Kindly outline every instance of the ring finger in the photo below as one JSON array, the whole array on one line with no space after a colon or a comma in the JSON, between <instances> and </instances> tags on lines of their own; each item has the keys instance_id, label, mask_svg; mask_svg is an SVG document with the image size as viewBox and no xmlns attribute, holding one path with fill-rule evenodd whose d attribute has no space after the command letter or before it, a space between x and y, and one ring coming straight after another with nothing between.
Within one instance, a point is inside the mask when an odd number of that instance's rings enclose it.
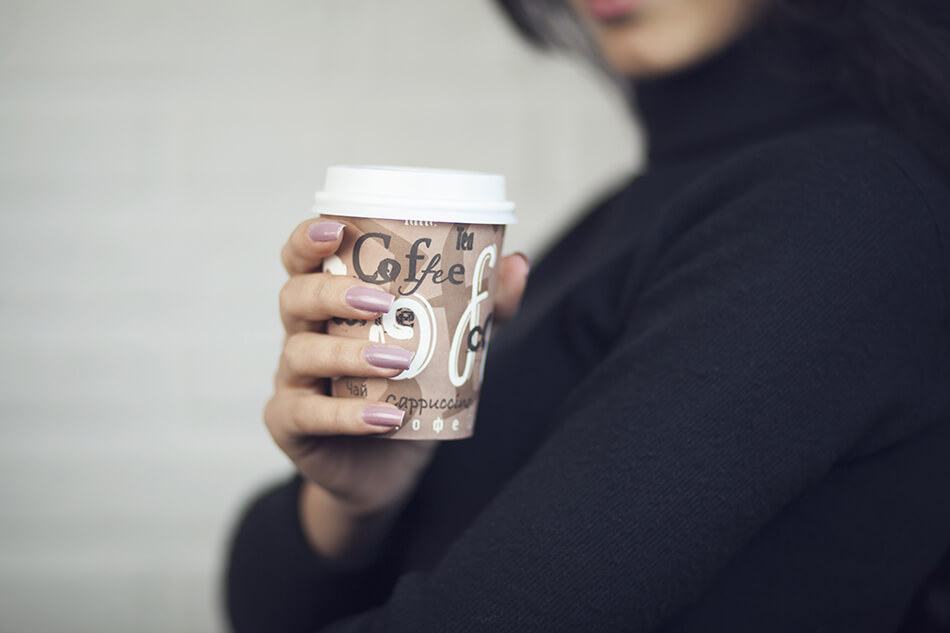
<instances>
[{"instance_id":1,"label":"ring finger","mask_svg":"<svg viewBox=\"0 0 950 633\"><path fill-rule=\"evenodd\" d=\"M293 386L302 386L312 383L314 379L339 376L382 377L390 378L409 368L414 352L396 346L380 345L370 341L310 332L300 332L287 337L278 370L278 381Z\"/></svg>"},{"instance_id":2,"label":"ring finger","mask_svg":"<svg viewBox=\"0 0 950 633\"><path fill-rule=\"evenodd\" d=\"M369 320L389 311L396 297L379 289L357 283L351 278L321 273L292 276L281 289L279 298L281 316L288 333L298 332L308 328L310 322L327 320L332 317Z\"/></svg>"}]
</instances>

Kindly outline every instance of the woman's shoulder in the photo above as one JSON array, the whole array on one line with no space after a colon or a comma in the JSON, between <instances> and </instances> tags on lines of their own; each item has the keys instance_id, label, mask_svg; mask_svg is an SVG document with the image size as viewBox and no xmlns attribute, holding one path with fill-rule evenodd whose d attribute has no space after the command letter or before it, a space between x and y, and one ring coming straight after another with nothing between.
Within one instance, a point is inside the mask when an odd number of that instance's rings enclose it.
<instances>
[{"instance_id":1,"label":"woman's shoulder","mask_svg":"<svg viewBox=\"0 0 950 633\"><path fill-rule=\"evenodd\" d=\"M756 143L709 161L676 193L659 218L654 271L702 256L711 257L718 253L736 263L731 269L744 279L769 274L784 279L806 277L834 292L862 293L868 297L880 294L883 288L913 284L925 291L928 316L947 312L950 293L950 193L947 181L915 146L900 135L868 120L856 119L835 122ZM809 272L814 261L824 262L820 280ZM836 271L862 271L838 276ZM862 288L852 287L861 278Z\"/></svg>"},{"instance_id":2,"label":"woman's shoulder","mask_svg":"<svg viewBox=\"0 0 950 633\"><path fill-rule=\"evenodd\" d=\"M950 249L950 174L944 174L906 137L866 118L853 117L823 124L756 143L709 162L675 197L670 212L680 224L728 223L730 214L743 217L731 224L739 229L785 231L795 234L803 231L819 239L844 240L862 237L867 240L903 241L905 246L916 245L943 259Z\"/></svg>"},{"instance_id":3,"label":"woman's shoulder","mask_svg":"<svg viewBox=\"0 0 950 633\"><path fill-rule=\"evenodd\" d=\"M945 212L950 201L950 174L943 174L908 137L870 118L854 115L779 136L737 152L723 167L736 174L743 174L738 180L747 185L770 186L797 191L804 197L820 194L827 200L871 203L855 210L890 209L917 206L924 210L936 208Z\"/></svg>"}]
</instances>

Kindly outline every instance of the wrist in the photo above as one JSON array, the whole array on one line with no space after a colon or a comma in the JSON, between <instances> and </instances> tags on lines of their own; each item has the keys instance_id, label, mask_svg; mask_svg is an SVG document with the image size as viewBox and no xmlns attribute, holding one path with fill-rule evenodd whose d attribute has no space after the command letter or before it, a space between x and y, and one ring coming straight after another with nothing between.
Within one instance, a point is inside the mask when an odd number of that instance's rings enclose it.
<instances>
[{"instance_id":1,"label":"wrist","mask_svg":"<svg viewBox=\"0 0 950 633\"><path fill-rule=\"evenodd\" d=\"M344 502L316 484L304 479L299 498L299 516L304 535L311 548L326 561L342 570L353 570L367 565L374 560L401 506L396 506L379 509L369 509Z\"/></svg>"}]
</instances>

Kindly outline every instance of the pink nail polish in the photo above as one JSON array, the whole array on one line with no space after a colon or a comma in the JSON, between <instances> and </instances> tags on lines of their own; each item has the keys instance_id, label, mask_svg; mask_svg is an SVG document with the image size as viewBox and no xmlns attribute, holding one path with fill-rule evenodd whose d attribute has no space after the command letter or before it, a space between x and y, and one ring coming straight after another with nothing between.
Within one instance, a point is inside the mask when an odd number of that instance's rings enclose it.
<instances>
[{"instance_id":1,"label":"pink nail polish","mask_svg":"<svg viewBox=\"0 0 950 633\"><path fill-rule=\"evenodd\" d=\"M370 364L381 368L407 370L409 367L415 352L392 346L371 346L365 348L363 352L364 359Z\"/></svg>"},{"instance_id":2,"label":"pink nail polish","mask_svg":"<svg viewBox=\"0 0 950 633\"><path fill-rule=\"evenodd\" d=\"M346 303L354 308L370 312L379 312L384 313L388 312L395 298L393 295L382 291L361 287L352 287L346 291L345 296Z\"/></svg>"},{"instance_id":3,"label":"pink nail polish","mask_svg":"<svg viewBox=\"0 0 950 633\"><path fill-rule=\"evenodd\" d=\"M334 222L319 222L310 226L308 230L308 236L312 241L321 242L330 242L335 241L341 236L344 226L342 223Z\"/></svg>"},{"instance_id":4,"label":"pink nail polish","mask_svg":"<svg viewBox=\"0 0 950 633\"><path fill-rule=\"evenodd\" d=\"M381 406L368 406L363 409L361 413L361 418L365 423L376 426L397 427L401 425L406 412L399 409Z\"/></svg>"}]
</instances>

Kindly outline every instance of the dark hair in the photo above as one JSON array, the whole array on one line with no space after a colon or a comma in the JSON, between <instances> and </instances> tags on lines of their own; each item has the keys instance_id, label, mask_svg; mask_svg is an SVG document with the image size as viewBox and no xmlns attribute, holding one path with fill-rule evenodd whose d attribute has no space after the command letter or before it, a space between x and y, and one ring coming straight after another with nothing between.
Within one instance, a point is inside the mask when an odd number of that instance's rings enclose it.
<instances>
[{"instance_id":1,"label":"dark hair","mask_svg":"<svg viewBox=\"0 0 950 633\"><path fill-rule=\"evenodd\" d=\"M860 105L905 135L928 155L946 177L950 179L950 0L768 0L772 4L765 19L793 34L800 33L819 43L828 52L827 63L822 69ZM578 49L580 27L573 18L566 0L496 0L522 35L540 48ZM575 23L573 35L565 24L572 19Z\"/></svg>"}]
</instances>

